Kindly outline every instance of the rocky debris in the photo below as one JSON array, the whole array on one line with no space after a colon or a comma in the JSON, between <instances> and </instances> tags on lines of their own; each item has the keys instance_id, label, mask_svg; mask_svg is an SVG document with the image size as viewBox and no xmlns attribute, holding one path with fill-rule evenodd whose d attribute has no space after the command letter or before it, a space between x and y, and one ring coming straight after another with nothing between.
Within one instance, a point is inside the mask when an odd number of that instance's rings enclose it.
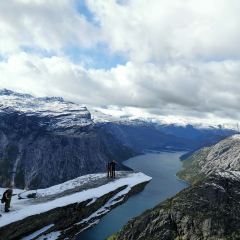
<instances>
[{"instance_id":1,"label":"rocky debris","mask_svg":"<svg viewBox=\"0 0 240 240\"><path fill-rule=\"evenodd\" d=\"M179 177L188 181L194 183L209 175L217 171L227 171L225 170L234 171L240 171L240 135L238 134L227 138L214 145L211 147L204 148L194 153L189 157L183 161L183 168L178 174Z\"/></svg>"},{"instance_id":2,"label":"rocky debris","mask_svg":"<svg viewBox=\"0 0 240 240\"><path fill-rule=\"evenodd\" d=\"M172 198L165 201L154 208L145 212L140 216L128 222L126 226L117 234L109 239L120 240L179 240L235 240L240 239L240 172L224 171L226 172L218 172L182 191Z\"/></svg>"}]
</instances>

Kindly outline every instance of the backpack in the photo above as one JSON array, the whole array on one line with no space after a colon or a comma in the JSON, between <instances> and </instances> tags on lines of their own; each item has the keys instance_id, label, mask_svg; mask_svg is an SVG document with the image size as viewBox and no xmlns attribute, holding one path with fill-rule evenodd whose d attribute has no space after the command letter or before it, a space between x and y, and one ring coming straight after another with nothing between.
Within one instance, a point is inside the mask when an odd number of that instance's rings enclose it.
<instances>
[{"instance_id":1,"label":"backpack","mask_svg":"<svg viewBox=\"0 0 240 240\"><path fill-rule=\"evenodd\" d=\"M6 197L7 189L3 194L1 201L1 203L5 203L6 201Z\"/></svg>"}]
</instances>

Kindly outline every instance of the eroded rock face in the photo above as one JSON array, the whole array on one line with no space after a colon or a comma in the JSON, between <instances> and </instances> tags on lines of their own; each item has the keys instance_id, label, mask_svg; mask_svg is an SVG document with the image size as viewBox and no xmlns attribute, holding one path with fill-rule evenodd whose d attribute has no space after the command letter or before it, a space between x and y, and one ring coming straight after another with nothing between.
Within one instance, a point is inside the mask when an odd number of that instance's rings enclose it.
<instances>
[{"instance_id":1,"label":"eroded rock face","mask_svg":"<svg viewBox=\"0 0 240 240\"><path fill-rule=\"evenodd\" d=\"M67 101L58 97L37 98L28 94L24 94L13 92L9 90L0 90L0 185L5 187L8 181L14 181L16 187L23 188L45 188L52 185L60 183L79 176L91 173L101 172L106 170L106 164L110 159L114 159L118 161L125 160L137 154L124 145L112 135L107 132L102 128L94 123L91 118L91 114L85 106ZM122 168L120 163L120 169Z\"/></svg>"},{"instance_id":2,"label":"eroded rock face","mask_svg":"<svg viewBox=\"0 0 240 240\"><path fill-rule=\"evenodd\" d=\"M100 128L93 125L67 129L51 130L47 129L48 125L40 125L43 120L35 116L27 116L24 114L14 112L1 114L0 115L0 182L3 186L15 175L14 179L16 187L23 188L23 187L32 188L43 188L63 182L88 173L104 172L106 169L106 163L111 159L115 159L119 161L127 159L135 154L132 150L124 146L111 135L105 132ZM119 169L122 168L120 163Z\"/></svg>"},{"instance_id":3,"label":"eroded rock face","mask_svg":"<svg viewBox=\"0 0 240 240\"><path fill-rule=\"evenodd\" d=\"M187 159L183 161L183 169L178 174L179 177L188 181L194 183L210 174L220 170L223 171L227 170L238 171L240 170L240 135L234 135L210 147L201 149L193 154Z\"/></svg>"},{"instance_id":4,"label":"eroded rock face","mask_svg":"<svg viewBox=\"0 0 240 240\"><path fill-rule=\"evenodd\" d=\"M230 172L217 173L191 187L182 191L174 197L163 202L151 210L147 211L140 216L130 221L117 235L114 239L119 240L170 240L174 239L179 240L181 239L192 240L208 239L221 240L229 239L234 240L240 239L240 174L237 172Z\"/></svg>"}]
</instances>

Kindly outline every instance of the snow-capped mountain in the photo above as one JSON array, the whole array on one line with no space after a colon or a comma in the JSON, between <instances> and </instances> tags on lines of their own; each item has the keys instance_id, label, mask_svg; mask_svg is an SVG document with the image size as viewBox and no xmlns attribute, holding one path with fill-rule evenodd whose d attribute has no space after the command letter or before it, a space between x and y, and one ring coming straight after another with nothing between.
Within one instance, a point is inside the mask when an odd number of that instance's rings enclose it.
<instances>
[{"instance_id":1,"label":"snow-capped mountain","mask_svg":"<svg viewBox=\"0 0 240 240\"><path fill-rule=\"evenodd\" d=\"M115 113L111 115L111 111L100 109L91 109L92 118L95 124L100 126L120 140L123 143L138 152L142 152L150 150L158 151L165 150L177 150L190 151L198 149L204 146L208 146L214 144L228 136L236 133L236 130L225 128L221 126L206 126L194 124L180 123L168 121L163 121L157 118L151 118L122 115L120 116Z\"/></svg>"},{"instance_id":2,"label":"snow-capped mountain","mask_svg":"<svg viewBox=\"0 0 240 240\"><path fill-rule=\"evenodd\" d=\"M24 94L18 93L5 89L0 90L0 113L8 111L9 112L14 111L26 114L28 116L36 116L41 117L45 119L45 121L49 120L48 125L54 128L64 128L79 127L86 126L92 124L91 115L85 106L66 101L65 101L60 97L50 97L36 98L29 94Z\"/></svg>"},{"instance_id":3,"label":"snow-capped mountain","mask_svg":"<svg viewBox=\"0 0 240 240\"><path fill-rule=\"evenodd\" d=\"M140 124L149 123L161 125L173 125L181 127L185 127L191 124L194 128L205 129L230 129L235 131L239 131L239 122L231 119L217 119L216 117L212 118L210 117L201 119L192 117L183 117L177 116L173 113L172 115L160 115L148 113L142 110L131 107L126 107L108 106L103 107L94 107L90 109L94 122L122 122L122 123L126 122L130 124Z\"/></svg>"},{"instance_id":4,"label":"snow-capped mountain","mask_svg":"<svg viewBox=\"0 0 240 240\"><path fill-rule=\"evenodd\" d=\"M25 187L29 188L38 187L46 187L63 182L76 177L90 173L103 172L106 168L106 164L109 160L114 159L118 161L126 159L136 154L131 149L124 145L113 136L94 124L90 114L86 107L73 103L65 101L61 98L37 98L28 94L21 94L6 90L0 91L0 184L4 186L10 181L15 182L17 187Z\"/></svg>"},{"instance_id":5,"label":"snow-capped mountain","mask_svg":"<svg viewBox=\"0 0 240 240\"><path fill-rule=\"evenodd\" d=\"M85 174L105 171L107 161L114 159L121 161L140 153L147 151L157 151L176 150L192 151L204 146L212 145L236 132L232 130L221 128L200 128L190 125L166 124L153 119L134 117L130 114L121 115L113 114L96 109L92 109L91 113L85 106L67 101L58 97L50 97L40 98L27 94L23 94L4 89L0 91L0 183L5 184L9 181L14 181L20 187L47 187Z\"/></svg>"}]
</instances>

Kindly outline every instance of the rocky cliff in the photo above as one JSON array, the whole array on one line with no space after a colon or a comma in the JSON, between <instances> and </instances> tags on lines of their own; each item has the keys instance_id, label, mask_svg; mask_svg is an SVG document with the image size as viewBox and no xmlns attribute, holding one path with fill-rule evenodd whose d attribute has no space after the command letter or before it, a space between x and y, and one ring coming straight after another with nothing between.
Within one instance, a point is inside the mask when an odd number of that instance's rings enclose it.
<instances>
[{"instance_id":1,"label":"rocky cliff","mask_svg":"<svg viewBox=\"0 0 240 240\"><path fill-rule=\"evenodd\" d=\"M225 139L214 145L210 147L203 148L193 154L185 160L183 162L183 168L178 174L179 177L188 181L194 183L203 178L216 171L221 170L227 170L240 171L240 135L237 134Z\"/></svg>"},{"instance_id":2,"label":"rocky cliff","mask_svg":"<svg viewBox=\"0 0 240 240\"><path fill-rule=\"evenodd\" d=\"M4 186L10 181L15 181L16 186L22 188L37 188L50 186L85 174L105 171L107 161L114 159L121 161L127 159L136 153L122 144L113 136L94 124L91 119L91 115L85 107L70 102L66 102L60 98L36 98L30 95L16 93L6 90L0 91L0 183ZM118 164L119 169L123 168L122 164Z\"/></svg>"},{"instance_id":3,"label":"rocky cliff","mask_svg":"<svg viewBox=\"0 0 240 240\"><path fill-rule=\"evenodd\" d=\"M112 209L125 201L132 195L142 190L151 178L141 173L123 172L117 172L117 177L115 180L107 179L105 174L93 174L80 177L58 185L45 189L38 190L37 194L34 190L29 191L13 190L19 191L19 195L22 199L18 200L15 195L12 200L14 206L9 213L4 213L0 218L0 240L13 239L18 240L25 236L23 239L76 239L76 234L98 223L99 219L106 214ZM35 192L37 198L31 199L27 198ZM54 235L54 238L50 238Z\"/></svg>"},{"instance_id":4,"label":"rocky cliff","mask_svg":"<svg viewBox=\"0 0 240 240\"><path fill-rule=\"evenodd\" d=\"M240 135L234 135L212 146L201 149L183 161L183 170L178 173L178 176L192 183L192 186L182 191L172 198L165 201L154 208L145 212L140 216L132 220L118 233L110 238L112 240L206 240L235 240L240 239L240 207Z\"/></svg>"},{"instance_id":5,"label":"rocky cliff","mask_svg":"<svg viewBox=\"0 0 240 240\"><path fill-rule=\"evenodd\" d=\"M188 188L182 191L174 197L165 201L154 208L145 212L140 216L132 220L117 234L110 239L118 240L184 240L203 240L207 239L216 240L235 240L240 239L240 180L240 172L226 171L216 173Z\"/></svg>"}]
</instances>

